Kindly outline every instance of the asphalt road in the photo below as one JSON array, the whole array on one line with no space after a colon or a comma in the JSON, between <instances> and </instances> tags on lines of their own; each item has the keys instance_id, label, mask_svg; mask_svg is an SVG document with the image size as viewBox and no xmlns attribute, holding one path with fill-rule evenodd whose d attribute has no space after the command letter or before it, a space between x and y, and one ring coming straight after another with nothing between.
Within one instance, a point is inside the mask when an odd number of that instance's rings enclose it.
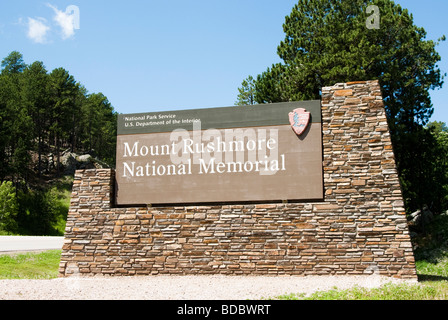
<instances>
[{"instance_id":1,"label":"asphalt road","mask_svg":"<svg viewBox=\"0 0 448 320\"><path fill-rule=\"evenodd\" d=\"M19 252L38 251L58 249L62 249L64 237L50 237L28 236L0 236L0 254Z\"/></svg>"}]
</instances>

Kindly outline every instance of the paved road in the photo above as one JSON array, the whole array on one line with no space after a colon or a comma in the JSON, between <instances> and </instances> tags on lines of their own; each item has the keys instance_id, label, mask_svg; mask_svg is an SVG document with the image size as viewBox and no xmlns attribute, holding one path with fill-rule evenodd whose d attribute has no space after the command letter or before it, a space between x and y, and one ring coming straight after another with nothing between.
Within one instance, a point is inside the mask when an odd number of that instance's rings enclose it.
<instances>
[{"instance_id":1,"label":"paved road","mask_svg":"<svg viewBox=\"0 0 448 320\"><path fill-rule=\"evenodd\" d=\"M24 236L0 236L0 254L4 253L19 252L36 251L58 249L62 249L64 237L46 237Z\"/></svg>"}]
</instances>

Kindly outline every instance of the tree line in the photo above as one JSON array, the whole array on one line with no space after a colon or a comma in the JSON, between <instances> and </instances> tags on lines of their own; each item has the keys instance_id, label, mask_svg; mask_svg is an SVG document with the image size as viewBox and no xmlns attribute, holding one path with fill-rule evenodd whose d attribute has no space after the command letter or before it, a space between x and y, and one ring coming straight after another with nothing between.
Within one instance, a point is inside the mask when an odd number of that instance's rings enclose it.
<instances>
[{"instance_id":1,"label":"tree line","mask_svg":"<svg viewBox=\"0 0 448 320\"><path fill-rule=\"evenodd\" d=\"M36 61L29 65L25 63L21 53L14 51L1 61L0 84L0 229L8 232L20 230L34 234L48 234L51 230L51 224L55 222L55 216L61 213L61 199L58 199L58 190L47 185L49 181L56 180L62 177L61 156L65 150L82 155L88 153L110 166L115 165L116 130L117 114L108 99L101 93L91 93L64 68L57 68L49 72L42 61ZM51 155L53 165L49 166L47 161Z\"/></svg>"},{"instance_id":2,"label":"tree line","mask_svg":"<svg viewBox=\"0 0 448 320\"><path fill-rule=\"evenodd\" d=\"M43 155L53 154L56 158L55 173L58 173L61 152L68 149L72 152L93 153L99 158L111 165L114 165L116 137L116 119L117 115L108 99L101 93L88 93L87 89L63 68L58 68L48 73L42 61L36 61L29 65L24 64L22 53L14 51L2 60L0 78L0 181L7 179L16 183L23 182L29 182L34 176L41 177L45 172L43 165Z\"/></svg>"},{"instance_id":3,"label":"tree line","mask_svg":"<svg viewBox=\"0 0 448 320\"><path fill-rule=\"evenodd\" d=\"M445 123L428 123L434 110L430 95L430 90L442 88L444 76L437 64L441 58L436 48L440 41L445 41L445 35L441 36L437 42L426 39L426 30L414 24L412 14L391 0L355 0L351 1L337 0L299 0L285 20L283 27L285 37L276 50L282 62L274 64L256 76L247 76L238 90L236 105L246 105L289 101L321 99L321 87L352 81L379 80L384 100L407 212L421 210L426 206L438 213L448 209L448 131ZM367 23L371 20L366 8L374 3L379 9L378 28L368 28Z\"/></svg>"}]
</instances>

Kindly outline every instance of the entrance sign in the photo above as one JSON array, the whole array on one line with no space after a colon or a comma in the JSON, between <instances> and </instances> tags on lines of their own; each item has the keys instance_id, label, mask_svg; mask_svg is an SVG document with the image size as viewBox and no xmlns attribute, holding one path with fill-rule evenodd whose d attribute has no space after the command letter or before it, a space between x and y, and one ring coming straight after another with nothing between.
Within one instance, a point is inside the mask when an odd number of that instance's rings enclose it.
<instances>
[{"instance_id":1,"label":"entrance sign","mask_svg":"<svg viewBox=\"0 0 448 320\"><path fill-rule=\"evenodd\" d=\"M357 81L321 88L322 100L250 106L123 115L119 116L117 163L116 169L93 169L77 170L74 179L59 270L60 276L91 275L124 276L151 276L161 274L189 275L216 274L224 275L277 276L348 276L353 275L369 277L373 274L406 280L417 281L413 252L381 88L378 81ZM289 203L277 203L286 199Z\"/></svg>"},{"instance_id":2,"label":"entrance sign","mask_svg":"<svg viewBox=\"0 0 448 320\"><path fill-rule=\"evenodd\" d=\"M300 200L323 200L321 107L319 101L303 101L238 107L229 107L119 115L118 123L116 178L116 204L123 205L172 204Z\"/></svg>"}]
</instances>

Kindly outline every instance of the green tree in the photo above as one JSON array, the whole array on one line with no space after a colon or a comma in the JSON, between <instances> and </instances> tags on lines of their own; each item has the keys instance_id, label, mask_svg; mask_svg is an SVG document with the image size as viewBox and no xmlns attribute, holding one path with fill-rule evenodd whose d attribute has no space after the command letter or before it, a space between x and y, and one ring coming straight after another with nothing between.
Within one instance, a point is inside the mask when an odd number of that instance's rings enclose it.
<instances>
[{"instance_id":1,"label":"green tree","mask_svg":"<svg viewBox=\"0 0 448 320\"><path fill-rule=\"evenodd\" d=\"M2 173L2 178L9 177L17 186L20 180L28 180L29 170L30 153L32 137L32 121L24 104L22 95L23 77L23 71L26 67L20 53L14 51L6 58L1 63L3 69L0 75L0 105L2 109L0 122L0 132L4 140L2 147L4 154L1 160L6 166Z\"/></svg>"},{"instance_id":2,"label":"green tree","mask_svg":"<svg viewBox=\"0 0 448 320\"><path fill-rule=\"evenodd\" d=\"M253 77L251 76L247 76L249 77L242 82L242 87L238 89L239 93L237 97L237 102L236 100L235 105L240 106L248 105L252 105L256 104L255 97L255 81Z\"/></svg>"},{"instance_id":3,"label":"green tree","mask_svg":"<svg viewBox=\"0 0 448 320\"><path fill-rule=\"evenodd\" d=\"M80 153L89 152L111 166L115 161L116 128L117 115L108 99L102 94L90 94L65 68L58 68L48 73L43 63L39 61L26 65L21 54L14 50L1 62L0 83L0 184L0 224L0 229L9 231L13 229L26 234L53 234L58 231L53 227L63 216L60 210L66 210L65 206L61 206L58 194L49 188L55 177L60 174L60 158L64 150ZM44 166L45 158L49 160L51 153L56 161L54 169ZM55 163L48 160L47 164Z\"/></svg>"},{"instance_id":4,"label":"green tree","mask_svg":"<svg viewBox=\"0 0 448 320\"><path fill-rule=\"evenodd\" d=\"M283 27L285 38L277 48L277 53L284 62L273 65L257 77L255 84L255 100L259 103L319 99L321 88L335 83L362 80L379 80L381 85L399 169L404 187L405 198L418 197L415 183L409 183L410 173L418 171L421 166L416 159L407 155L415 154L415 143L424 125L428 122L433 110L429 90L442 87L443 77L437 64L441 57L436 50L438 43L427 39L425 30L414 25L412 16L407 10L390 0L355 0L351 1L339 0L299 0L285 20ZM366 23L370 19L366 10L369 5L377 5L380 11L380 22L378 30L367 28ZM413 202L406 202L408 211L418 209ZM439 41L445 40L444 35ZM420 199L425 202L430 199Z\"/></svg>"},{"instance_id":5,"label":"green tree","mask_svg":"<svg viewBox=\"0 0 448 320\"><path fill-rule=\"evenodd\" d=\"M17 230L17 224L15 218L18 212L18 204L16 196L16 191L14 187L10 181L5 181L0 184L0 231L13 232Z\"/></svg>"},{"instance_id":6,"label":"green tree","mask_svg":"<svg viewBox=\"0 0 448 320\"><path fill-rule=\"evenodd\" d=\"M433 127L420 127L413 130L412 134L407 133L400 135L400 141L394 149L395 153L399 155L402 163L406 163L406 166L401 167L400 178L403 190L405 191L404 196L407 206L413 210L421 209L427 206L435 213L440 213L447 208L448 184L448 148L438 138L439 135ZM413 145L411 147L404 147Z\"/></svg>"},{"instance_id":7,"label":"green tree","mask_svg":"<svg viewBox=\"0 0 448 320\"><path fill-rule=\"evenodd\" d=\"M24 63L23 56L22 54L16 51L12 51L7 57L2 60L1 64L2 70L2 74L15 74L22 73L26 67L26 64Z\"/></svg>"},{"instance_id":8,"label":"green tree","mask_svg":"<svg viewBox=\"0 0 448 320\"><path fill-rule=\"evenodd\" d=\"M9 169L10 159L10 144L12 124L13 119L9 110L9 91L8 89L9 85L9 81L4 75L0 75L0 181L4 180L9 174L10 168Z\"/></svg>"},{"instance_id":9,"label":"green tree","mask_svg":"<svg viewBox=\"0 0 448 320\"><path fill-rule=\"evenodd\" d=\"M83 112L84 116L83 123L84 133L82 142L85 150L103 160L110 165L113 166L115 162L116 134L116 127L117 115L113 110L113 108L107 97L101 93L89 94L83 106Z\"/></svg>"},{"instance_id":10,"label":"green tree","mask_svg":"<svg viewBox=\"0 0 448 320\"><path fill-rule=\"evenodd\" d=\"M54 142L54 148L57 160L56 165L56 171L59 172L60 164L60 155L62 147L72 147L68 141L70 141L70 135L74 117L80 112L77 107L76 101L79 87L74 78L68 71L62 68L56 68L50 74L50 94L51 98L50 129L51 138Z\"/></svg>"},{"instance_id":11,"label":"green tree","mask_svg":"<svg viewBox=\"0 0 448 320\"><path fill-rule=\"evenodd\" d=\"M36 61L24 70L23 79L22 95L29 115L31 116L33 123L33 150L37 152L38 156L37 167L38 177L41 177L42 171L42 158L45 148L45 143L49 125L49 109L48 107L50 103L49 94L49 77L46 69L42 62L38 62Z\"/></svg>"},{"instance_id":12,"label":"green tree","mask_svg":"<svg viewBox=\"0 0 448 320\"><path fill-rule=\"evenodd\" d=\"M16 219L18 223L18 228L21 234L36 235L55 235L55 231L52 225L55 223L58 215L56 199L55 195L49 188L48 190L38 187L34 189L29 189L21 188L17 193L17 197L19 205L19 211Z\"/></svg>"},{"instance_id":13,"label":"green tree","mask_svg":"<svg viewBox=\"0 0 448 320\"><path fill-rule=\"evenodd\" d=\"M438 213L444 210L448 210L448 127L445 122L435 121L427 124L427 130L430 131L435 141L431 159L432 167L434 171L434 176L433 180L437 187L431 189L434 194L437 204L441 203L438 209Z\"/></svg>"}]
</instances>

